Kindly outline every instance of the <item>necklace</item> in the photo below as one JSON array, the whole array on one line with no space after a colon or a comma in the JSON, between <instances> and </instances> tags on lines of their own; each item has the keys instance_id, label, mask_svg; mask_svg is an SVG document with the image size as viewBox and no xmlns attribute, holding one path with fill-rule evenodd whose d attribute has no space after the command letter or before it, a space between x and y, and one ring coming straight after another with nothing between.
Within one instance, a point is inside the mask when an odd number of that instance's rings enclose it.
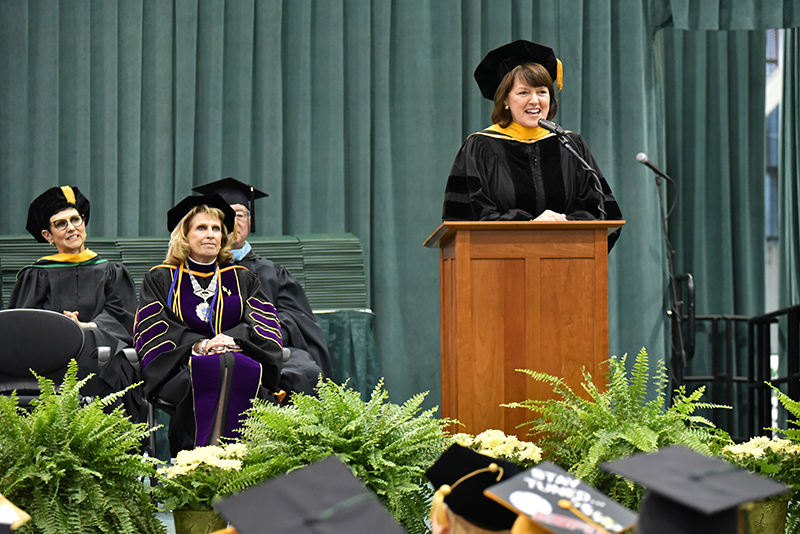
<instances>
[{"instance_id":1,"label":"necklace","mask_svg":"<svg viewBox=\"0 0 800 534\"><path fill-rule=\"evenodd\" d=\"M210 307L208 303L208 299L215 295L217 286L217 273L216 269L211 281L207 288L203 289L186 264L187 271L188 271L194 294L204 301L197 305L195 311L198 318L202 321L208 323L210 319Z\"/></svg>"}]
</instances>

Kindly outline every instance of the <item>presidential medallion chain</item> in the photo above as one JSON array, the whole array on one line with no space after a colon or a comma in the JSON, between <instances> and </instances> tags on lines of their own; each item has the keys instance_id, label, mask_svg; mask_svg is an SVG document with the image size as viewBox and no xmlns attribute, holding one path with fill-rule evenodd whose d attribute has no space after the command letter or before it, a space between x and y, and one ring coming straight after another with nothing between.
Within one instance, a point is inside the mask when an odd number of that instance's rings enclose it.
<instances>
[{"instance_id":1,"label":"presidential medallion chain","mask_svg":"<svg viewBox=\"0 0 800 534\"><path fill-rule=\"evenodd\" d=\"M216 273L212 276L212 280L207 288L203 289L200 285L198 281L187 266L187 271L188 271L194 294L204 301L196 306L196 315L201 320L208 323L210 320L210 307L208 301L216 292L217 284L217 278Z\"/></svg>"}]
</instances>

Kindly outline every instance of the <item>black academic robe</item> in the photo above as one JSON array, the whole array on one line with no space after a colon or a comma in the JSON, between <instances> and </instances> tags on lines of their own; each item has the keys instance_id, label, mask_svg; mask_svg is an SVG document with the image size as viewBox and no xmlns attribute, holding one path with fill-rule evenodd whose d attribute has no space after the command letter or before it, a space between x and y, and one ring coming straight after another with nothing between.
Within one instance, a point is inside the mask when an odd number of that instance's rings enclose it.
<instances>
[{"instance_id":1,"label":"black academic robe","mask_svg":"<svg viewBox=\"0 0 800 534\"><path fill-rule=\"evenodd\" d=\"M208 301L211 311L210 321L203 320L200 306L203 300L194 294L190 276L184 265L178 272L175 266L161 265L153 268L143 279L134 332L135 347L141 360L145 394L150 398L159 398L161 407L170 414L169 432L170 448L173 455L181 450L215 443L219 436L234 437L240 425L241 415L255 397L277 402L276 394L280 393L280 378L283 355L280 326L275 308L264 296L257 276L241 266L225 265L219 267L196 264L188 260L192 272L201 287L208 288L213 277L217 277L216 295ZM202 339L209 339L220 333L230 335L240 348L223 354L194 355L192 346Z\"/></svg>"},{"instance_id":2,"label":"black academic robe","mask_svg":"<svg viewBox=\"0 0 800 534\"><path fill-rule=\"evenodd\" d=\"M95 322L98 328L84 328L84 349L78 360L80 378L94 372L98 375L81 391L88 396L103 395L120 390L134 382L135 377L131 366L120 351L124 348L132 346L132 337L134 314L136 308L135 285L129 272L123 264L107 261L88 249L80 254L58 254L40 259L35 264L24 267L19 273L9 300L8 308L27 308L44 309L58 312L77 311L81 322ZM102 346L111 347L112 358L106 366L99 370L95 350ZM136 395L131 395L126 398L126 407L131 415L136 408Z\"/></svg>"},{"instance_id":3,"label":"black academic robe","mask_svg":"<svg viewBox=\"0 0 800 534\"><path fill-rule=\"evenodd\" d=\"M446 185L442 216L443 221L499 221L532 220L547 209L566 215L568 220L600 220L600 201L602 197L607 220L621 220L623 215L604 177L584 140L579 134L572 132L566 134L571 145L596 172L600 180L603 194L597 192L592 174L583 169L577 158L563 147L555 135L549 134L537 139L521 139L515 134L512 123L512 128L504 129L495 126L469 136L464 142L455 159ZM609 251L619 235L618 229L609 236Z\"/></svg>"},{"instance_id":4,"label":"black academic robe","mask_svg":"<svg viewBox=\"0 0 800 534\"><path fill-rule=\"evenodd\" d=\"M251 250L237 263L256 273L261 281L261 288L268 300L274 304L279 314L283 335L283 343L290 351L290 359L285 362L283 370L284 389L288 391L298 391L312 395L320 374L325 378L330 378L332 374L331 360L327 344L320 324L314 315L309 302L301 285L288 269L262 257Z\"/></svg>"}]
</instances>

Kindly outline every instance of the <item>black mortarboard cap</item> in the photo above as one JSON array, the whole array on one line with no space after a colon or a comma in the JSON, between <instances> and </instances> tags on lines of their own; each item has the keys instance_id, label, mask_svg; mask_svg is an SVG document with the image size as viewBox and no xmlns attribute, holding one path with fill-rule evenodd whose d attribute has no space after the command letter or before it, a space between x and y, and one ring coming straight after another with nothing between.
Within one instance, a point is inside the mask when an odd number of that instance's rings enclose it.
<instances>
[{"instance_id":1,"label":"black mortarboard cap","mask_svg":"<svg viewBox=\"0 0 800 534\"><path fill-rule=\"evenodd\" d=\"M223 197L230 204L240 204L248 206L251 214L250 220L251 222L250 229L251 233L255 231L254 200L268 196L268 194L263 192L232 177L227 177L220 180L193 187L193 191L203 194L209 194L216 193Z\"/></svg>"},{"instance_id":2,"label":"black mortarboard cap","mask_svg":"<svg viewBox=\"0 0 800 534\"><path fill-rule=\"evenodd\" d=\"M735 534L738 530L738 507L744 503L781 494L788 490L786 486L778 482L742 469L722 459L711 457L681 446L672 446L650 453L640 453L624 459L602 464L601 468L644 486L646 490L639 512L640 516L636 531L640 534L701 534Z\"/></svg>"},{"instance_id":3,"label":"black mortarboard cap","mask_svg":"<svg viewBox=\"0 0 800 534\"><path fill-rule=\"evenodd\" d=\"M191 195L186 197L168 211L167 215L168 229L171 232L189 212L193 207L204 205L211 207L220 209L224 215L224 223L228 231L231 232L235 225L235 212L227 202L219 194L212 194L208 195Z\"/></svg>"},{"instance_id":4,"label":"black mortarboard cap","mask_svg":"<svg viewBox=\"0 0 800 534\"><path fill-rule=\"evenodd\" d=\"M386 508L378 500L374 493L361 482L341 460L333 455L320 461L263 483L217 502L214 508L241 534L350 534L360 532L391 534L401 534L406 533Z\"/></svg>"},{"instance_id":5,"label":"black mortarboard cap","mask_svg":"<svg viewBox=\"0 0 800 534\"><path fill-rule=\"evenodd\" d=\"M444 501L452 511L476 526L489 530L497 531L510 529L516 519L516 514L498 503L484 496L485 489L519 473L520 469L516 464L505 460L490 457L458 444L452 444L426 472L427 477L437 490L445 484L453 487L451 492L445 496ZM498 473L492 472L472 473L488 467L493 463L497 464L504 471L498 481ZM462 480L456 485L459 480L469 475L473 475Z\"/></svg>"},{"instance_id":6,"label":"black mortarboard cap","mask_svg":"<svg viewBox=\"0 0 800 534\"><path fill-rule=\"evenodd\" d=\"M497 48L487 53L474 72L474 77L483 96L489 100L493 100L497 89L506 74L518 66L527 63L539 63L547 70L560 91L562 86L562 67L552 48L525 40L518 40Z\"/></svg>"},{"instance_id":7,"label":"black mortarboard cap","mask_svg":"<svg viewBox=\"0 0 800 534\"><path fill-rule=\"evenodd\" d=\"M88 199L74 186L51 187L36 198L29 206L26 229L38 242L44 243L48 242L41 234L42 230L49 229L50 217L54 214L69 208L75 208L88 224L90 213L90 204Z\"/></svg>"}]
</instances>

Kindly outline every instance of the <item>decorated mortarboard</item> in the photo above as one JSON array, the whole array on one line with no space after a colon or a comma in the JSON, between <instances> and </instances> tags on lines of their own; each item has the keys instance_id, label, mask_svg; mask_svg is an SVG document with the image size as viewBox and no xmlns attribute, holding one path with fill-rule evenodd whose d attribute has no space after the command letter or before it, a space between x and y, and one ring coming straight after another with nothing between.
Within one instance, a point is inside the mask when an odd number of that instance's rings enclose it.
<instances>
[{"instance_id":1,"label":"decorated mortarboard","mask_svg":"<svg viewBox=\"0 0 800 534\"><path fill-rule=\"evenodd\" d=\"M28 522L32 518L28 514L16 506L0 493L0 533L18 529L21 526Z\"/></svg>"},{"instance_id":2,"label":"decorated mortarboard","mask_svg":"<svg viewBox=\"0 0 800 534\"><path fill-rule=\"evenodd\" d=\"M47 243L46 239L42 236L41 231L49 229L51 216L60 211L70 208L75 208L87 224L90 216L90 204L88 199L81 193L77 187L69 186L61 186L48 189L34 200L29 207L26 225L26 229L38 242Z\"/></svg>"},{"instance_id":3,"label":"decorated mortarboard","mask_svg":"<svg viewBox=\"0 0 800 534\"><path fill-rule=\"evenodd\" d=\"M672 446L650 453L640 453L624 459L602 464L601 468L644 486L646 490L639 512L640 516L636 530L638 534L680 533L685 534L735 534L738 530L738 508L741 504L781 494L788 490L786 486L773 480L747 471L717 457L710 457L681 446Z\"/></svg>"},{"instance_id":4,"label":"decorated mortarboard","mask_svg":"<svg viewBox=\"0 0 800 534\"><path fill-rule=\"evenodd\" d=\"M223 222L228 230L232 231L235 224L235 212L225 200L219 194L211 194L209 195L191 195L186 197L168 211L167 216L168 230L171 232L194 207L204 205L219 209L223 212L224 218Z\"/></svg>"},{"instance_id":5,"label":"decorated mortarboard","mask_svg":"<svg viewBox=\"0 0 800 534\"><path fill-rule=\"evenodd\" d=\"M609 497L588 485L553 463L545 461L510 479L490 487L485 492L487 496L495 500L534 524L534 528L526 528L518 529L519 522L514 527L515 531L564 534L571 533L594 534L612 534L629 530L637 520L637 514L624 507Z\"/></svg>"},{"instance_id":6,"label":"decorated mortarboard","mask_svg":"<svg viewBox=\"0 0 800 534\"><path fill-rule=\"evenodd\" d=\"M525 40L518 40L497 48L487 53L474 72L474 77L483 96L489 100L493 100L497 89L506 74L518 66L527 63L538 63L545 68L560 91L563 84L562 64L556 57L552 48Z\"/></svg>"},{"instance_id":7,"label":"decorated mortarboard","mask_svg":"<svg viewBox=\"0 0 800 534\"><path fill-rule=\"evenodd\" d=\"M263 483L217 502L215 509L241 534L349 534L360 532L391 534L406 533L390 513L378 500L374 493L361 482L341 460L333 455L320 461Z\"/></svg>"},{"instance_id":8,"label":"decorated mortarboard","mask_svg":"<svg viewBox=\"0 0 800 534\"><path fill-rule=\"evenodd\" d=\"M515 514L503 506L486 497L483 493L486 488L499 482L511 478L521 470L516 464L505 460L493 458L457 444L452 444L426 472L427 477L437 491L433 504L443 496L443 501L455 513L474 525L487 530L499 531L510 529L516 518Z\"/></svg>"},{"instance_id":9,"label":"decorated mortarboard","mask_svg":"<svg viewBox=\"0 0 800 534\"><path fill-rule=\"evenodd\" d=\"M251 233L255 231L254 202L257 199L269 196L268 194L261 191L232 177L227 177L219 180L193 187L193 191L203 194L209 194L216 193L223 197L229 204L241 204L247 206L251 214L250 220L251 222L250 229Z\"/></svg>"}]
</instances>

